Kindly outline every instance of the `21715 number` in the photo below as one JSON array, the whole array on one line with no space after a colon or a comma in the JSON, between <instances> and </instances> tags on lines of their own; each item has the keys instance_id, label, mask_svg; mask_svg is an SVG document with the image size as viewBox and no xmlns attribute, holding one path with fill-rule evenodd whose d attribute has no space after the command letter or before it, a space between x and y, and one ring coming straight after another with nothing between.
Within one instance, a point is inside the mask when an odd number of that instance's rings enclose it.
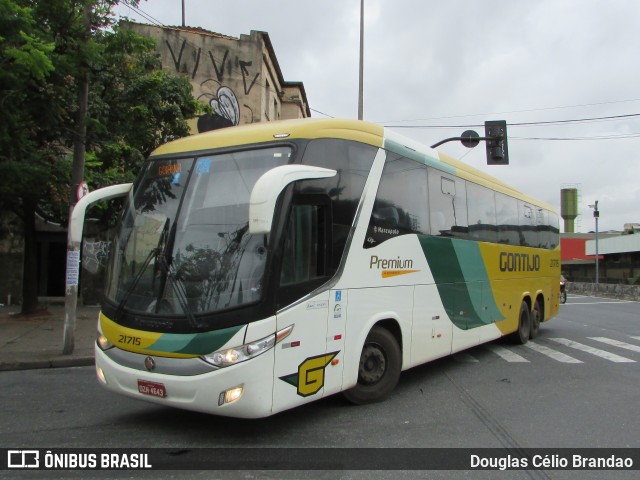
<instances>
[{"instance_id":1,"label":"21715 number","mask_svg":"<svg viewBox=\"0 0 640 480\"><path fill-rule=\"evenodd\" d=\"M124 335L119 335L118 343L129 345L140 346L141 344L141 339L140 337L136 337Z\"/></svg>"}]
</instances>

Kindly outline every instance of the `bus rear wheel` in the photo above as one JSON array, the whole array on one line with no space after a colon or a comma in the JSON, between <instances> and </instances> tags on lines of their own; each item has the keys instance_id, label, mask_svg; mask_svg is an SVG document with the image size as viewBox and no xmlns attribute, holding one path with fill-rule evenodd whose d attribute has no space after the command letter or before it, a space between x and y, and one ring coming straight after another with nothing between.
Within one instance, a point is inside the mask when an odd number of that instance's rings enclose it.
<instances>
[{"instance_id":1,"label":"bus rear wheel","mask_svg":"<svg viewBox=\"0 0 640 480\"><path fill-rule=\"evenodd\" d=\"M537 300L534 305L533 311L531 315L531 319L530 334L529 339L535 339L538 335L543 315L542 309L539 302Z\"/></svg>"},{"instance_id":2,"label":"bus rear wheel","mask_svg":"<svg viewBox=\"0 0 640 480\"><path fill-rule=\"evenodd\" d=\"M343 394L351 402L358 405L377 402L382 400L390 394L398 382L401 370L402 354L396 338L387 329L380 327L374 327L369 333L363 347L359 363L357 385Z\"/></svg>"},{"instance_id":3,"label":"bus rear wheel","mask_svg":"<svg viewBox=\"0 0 640 480\"><path fill-rule=\"evenodd\" d=\"M527 343L530 337L531 331L531 312L529 306L526 301L523 301L521 305L519 316L518 330L510 335L514 343L523 345Z\"/></svg>"}]
</instances>

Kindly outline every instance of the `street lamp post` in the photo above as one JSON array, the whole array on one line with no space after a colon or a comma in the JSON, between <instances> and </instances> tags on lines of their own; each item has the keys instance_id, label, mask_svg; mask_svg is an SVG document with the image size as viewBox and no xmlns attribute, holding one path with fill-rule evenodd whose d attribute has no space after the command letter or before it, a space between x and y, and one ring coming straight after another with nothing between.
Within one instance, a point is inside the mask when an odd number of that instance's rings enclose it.
<instances>
[{"instance_id":1,"label":"street lamp post","mask_svg":"<svg viewBox=\"0 0 640 480\"><path fill-rule=\"evenodd\" d=\"M599 216L598 203L597 199L594 204L588 206L594 209L593 215L595 219L595 283L597 288L599 284L599 261L598 238L598 224Z\"/></svg>"},{"instance_id":2,"label":"street lamp post","mask_svg":"<svg viewBox=\"0 0 640 480\"><path fill-rule=\"evenodd\" d=\"M361 0L360 11L360 39L359 62L359 83L358 106L358 120L363 120L363 77L364 51L364 0Z\"/></svg>"}]
</instances>

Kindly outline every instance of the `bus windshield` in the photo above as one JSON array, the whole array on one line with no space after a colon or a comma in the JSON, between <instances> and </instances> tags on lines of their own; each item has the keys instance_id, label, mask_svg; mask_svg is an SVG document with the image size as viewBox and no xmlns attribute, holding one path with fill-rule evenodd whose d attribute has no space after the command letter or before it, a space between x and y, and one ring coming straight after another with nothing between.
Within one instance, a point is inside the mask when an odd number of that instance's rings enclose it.
<instances>
[{"instance_id":1,"label":"bus windshield","mask_svg":"<svg viewBox=\"0 0 640 480\"><path fill-rule=\"evenodd\" d=\"M189 158L150 160L134 188L133 197L125 211L119 233L114 241L106 288L106 297L123 309L170 316L213 312L260 301L268 244L266 235L249 235L248 230L250 192L259 177L272 168L289 163L292 151L287 145L274 148L265 148Z\"/></svg>"}]
</instances>

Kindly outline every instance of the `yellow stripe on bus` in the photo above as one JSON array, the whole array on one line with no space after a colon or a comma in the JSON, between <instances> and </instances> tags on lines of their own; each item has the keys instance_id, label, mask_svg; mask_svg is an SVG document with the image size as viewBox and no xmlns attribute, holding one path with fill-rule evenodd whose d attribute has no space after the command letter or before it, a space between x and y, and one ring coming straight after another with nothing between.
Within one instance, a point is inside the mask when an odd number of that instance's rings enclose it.
<instances>
[{"instance_id":1,"label":"yellow stripe on bus","mask_svg":"<svg viewBox=\"0 0 640 480\"><path fill-rule=\"evenodd\" d=\"M159 351L150 349L164 334L162 333L137 330L119 325L100 312L100 327L102 332L112 344L121 349L136 353L160 356L170 356L174 358L192 358L198 356L191 354L182 354L173 352Z\"/></svg>"}]
</instances>

